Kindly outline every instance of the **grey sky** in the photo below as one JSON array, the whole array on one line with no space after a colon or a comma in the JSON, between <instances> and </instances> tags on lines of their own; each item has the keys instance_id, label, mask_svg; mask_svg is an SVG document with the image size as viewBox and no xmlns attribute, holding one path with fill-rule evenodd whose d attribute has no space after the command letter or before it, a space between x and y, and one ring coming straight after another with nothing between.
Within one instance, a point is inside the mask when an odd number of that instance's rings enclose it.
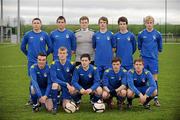
<instances>
[{"instance_id":1,"label":"grey sky","mask_svg":"<svg viewBox=\"0 0 180 120\"><path fill-rule=\"evenodd\" d=\"M67 19L67 23L73 24L77 24L78 22L79 17L83 16L84 15L88 16L90 19L90 23L97 23L99 17L103 16L107 16L109 20L110 23L117 23L117 19L121 16L125 16L129 19L129 23L132 24L141 24L144 16L151 15L155 17L156 23L164 23L165 21L165 0L64 0L64 15ZM55 23L56 18L62 13L61 4L62 0L39 0L39 16L42 20L44 24ZM21 8L21 16L25 21L26 23L30 23L32 18L37 17L37 6L38 0L20 0ZM167 19L168 17L167 22L173 24L180 24L180 17L179 10L180 0L167 0ZM4 2L3 6L4 8L4 17L5 19L10 18L8 19L13 18L17 16L17 0L3 0Z\"/></svg>"}]
</instances>

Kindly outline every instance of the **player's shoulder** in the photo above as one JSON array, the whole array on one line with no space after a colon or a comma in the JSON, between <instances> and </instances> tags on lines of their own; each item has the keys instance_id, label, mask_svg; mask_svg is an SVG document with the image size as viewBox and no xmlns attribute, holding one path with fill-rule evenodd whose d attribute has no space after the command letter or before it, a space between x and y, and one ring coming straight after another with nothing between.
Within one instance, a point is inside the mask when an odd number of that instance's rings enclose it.
<instances>
[{"instance_id":1,"label":"player's shoulder","mask_svg":"<svg viewBox=\"0 0 180 120\"><path fill-rule=\"evenodd\" d=\"M133 74L135 71L133 68L129 70L128 73Z\"/></svg>"},{"instance_id":2,"label":"player's shoulder","mask_svg":"<svg viewBox=\"0 0 180 120\"><path fill-rule=\"evenodd\" d=\"M55 60L51 62L51 65L54 65L59 61Z\"/></svg>"},{"instance_id":3,"label":"player's shoulder","mask_svg":"<svg viewBox=\"0 0 180 120\"><path fill-rule=\"evenodd\" d=\"M77 33L81 31L81 29L77 29L76 31L75 29L75 33Z\"/></svg>"},{"instance_id":4,"label":"player's shoulder","mask_svg":"<svg viewBox=\"0 0 180 120\"><path fill-rule=\"evenodd\" d=\"M143 71L144 74L146 75L150 74L150 71L144 68Z\"/></svg>"},{"instance_id":5,"label":"player's shoulder","mask_svg":"<svg viewBox=\"0 0 180 120\"><path fill-rule=\"evenodd\" d=\"M36 69L37 65L36 63L32 65L31 65L30 69Z\"/></svg>"},{"instance_id":6,"label":"player's shoulder","mask_svg":"<svg viewBox=\"0 0 180 120\"><path fill-rule=\"evenodd\" d=\"M70 34L74 34L74 32L72 30L68 29L65 30L65 31Z\"/></svg>"},{"instance_id":7,"label":"player's shoulder","mask_svg":"<svg viewBox=\"0 0 180 120\"><path fill-rule=\"evenodd\" d=\"M111 72L112 70L112 68L109 68L105 70L106 75L107 74Z\"/></svg>"},{"instance_id":8,"label":"player's shoulder","mask_svg":"<svg viewBox=\"0 0 180 120\"><path fill-rule=\"evenodd\" d=\"M47 35L49 34L45 31L41 31L42 34Z\"/></svg>"},{"instance_id":9,"label":"player's shoulder","mask_svg":"<svg viewBox=\"0 0 180 120\"><path fill-rule=\"evenodd\" d=\"M81 66L82 65L79 65L75 67L77 68L75 69L79 70Z\"/></svg>"},{"instance_id":10,"label":"player's shoulder","mask_svg":"<svg viewBox=\"0 0 180 120\"><path fill-rule=\"evenodd\" d=\"M127 71L125 68L121 67L122 72L126 73Z\"/></svg>"},{"instance_id":11,"label":"player's shoulder","mask_svg":"<svg viewBox=\"0 0 180 120\"><path fill-rule=\"evenodd\" d=\"M32 30L25 32L24 36L25 35L26 36L32 34L34 32Z\"/></svg>"},{"instance_id":12,"label":"player's shoulder","mask_svg":"<svg viewBox=\"0 0 180 120\"><path fill-rule=\"evenodd\" d=\"M143 34L146 30L147 29L144 29L142 30L137 34Z\"/></svg>"},{"instance_id":13,"label":"player's shoulder","mask_svg":"<svg viewBox=\"0 0 180 120\"><path fill-rule=\"evenodd\" d=\"M53 30L49 33L51 34L55 34L57 31L57 29Z\"/></svg>"},{"instance_id":14,"label":"player's shoulder","mask_svg":"<svg viewBox=\"0 0 180 120\"><path fill-rule=\"evenodd\" d=\"M112 31L108 30L107 33L113 35L114 33Z\"/></svg>"},{"instance_id":15,"label":"player's shoulder","mask_svg":"<svg viewBox=\"0 0 180 120\"><path fill-rule=\"evenodd\" d=\"M159 35L161 35L161 32L156 29L154 29L154 32Z\"/></svg>"}]
</instances>

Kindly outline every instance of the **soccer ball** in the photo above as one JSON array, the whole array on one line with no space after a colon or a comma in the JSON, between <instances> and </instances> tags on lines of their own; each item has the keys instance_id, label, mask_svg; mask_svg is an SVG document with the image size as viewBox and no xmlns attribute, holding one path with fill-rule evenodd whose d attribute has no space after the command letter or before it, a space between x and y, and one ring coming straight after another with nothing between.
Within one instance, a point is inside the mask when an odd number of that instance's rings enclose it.
<instances>
[{"instance_id":1,"label":"soccer ball","mask_svg":"<svg viewBox=\"0 0 180 120\"><path fill-rule=\"evenodd\" d=\"M66 104L64 110L68 113L74 113L77 109L77 107L75 103L71 101L67 103Z\"/></svg>"},{"instance_id":2,"label":"soccer ball","mask_svg":"<svg viewBox=\"0 0 180 120\"><path fill-rule=\"evenodd\" d=\"M101 102L96 102L95 104L94 102L93 109L94 111L100 113L104 112L105 110L105 104Z\"/></svg>"}]
</instances>

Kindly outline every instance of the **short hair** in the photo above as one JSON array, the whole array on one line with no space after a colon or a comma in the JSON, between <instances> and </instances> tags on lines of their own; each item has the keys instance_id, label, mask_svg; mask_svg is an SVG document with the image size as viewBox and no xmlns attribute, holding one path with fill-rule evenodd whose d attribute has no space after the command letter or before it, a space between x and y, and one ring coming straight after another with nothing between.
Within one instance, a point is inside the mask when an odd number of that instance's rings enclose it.
<instances>
[{"instance_id":1,"label":"short hair","mask_svg":"<svg viewBox=\"0 0 180 120\"><path fill-rule=\"evenodd\" d=\"M80 60L83 60L81 59L85 57L88 58L89 62L91 60L90 55L86 53L81 55Z\"/></svg>"},{"instance_id":2,"label":"short hair","mask_svg":"<svg viewBox=\"0 0 180 120\"><path fill-rule=\"evenodd\" d=\"M38 56L42 56L47 57L47 55L43 53L39 53Z\"/></svg>"},{"instance_id":3,"label":"short hair","mask_svg":"<svg viewBox=\"0 0 180 120\"><path fill-rule=\"evenodd\" d=\"M59 48L58 51L65 51L66 50L67 52L67 48L63 46Z\"/></svg>"},{"instance_id":4,"label":"short hair","mask_svg":"<svg viewBox=\"0 0 180 120\"><path fill-rule=\"evenodd\" d=\"M66 22L66 20L64 16L59 16L56 21L57 24L58 20L64 20L65 24Z\"/></svg>"},{"instance_id":5,"label":"short hair","mask_svg":"<svg viewBox=\"0 0 180 120\"><path fill-rule=\"evenodd\" d=\"M79 20L80 23L82 20L87 20L89 23L89 18L87 16L82 16Z\"/></svg>"},{"instance_id":6,"label":"short hair","mask_svg":"<svg viewBox=\"0 0 180 120\"><path fill-rule=\"evenodd\" d=\"M120 62L121 64L121 59L117 57L114 57L112 61L112 63L116 62Z\"/></svg>"},{"instance_id":7,"label":"short hair","mask_svg":"<svg viewBox=\"0 0 180 120\"><path fill-rule=\"evenodd\" d=\"M107 25L108 23L108 18L103 16L99 18L98 23L99 25L100 21L101 20L106 21Z\"/></svg>"},{"instance_id":8,"label":"short hair","mask_svg":"<svg viewBox=\"0 0 180 120\"><path fill-rule=\"evenodd\" d=\"M118 22L119 25L120 23L121 22L126 22L127 25L128 23L128 19L126 17L122 16L123 17L119 17Z\"/></svg>"},{"instance_id":9,"label":"short hair","mask_svg":"<svg viewBox=\"0 0 180 120\"><path fill-rule=\"evenodd\" d=\"M144 64L144 63L143 59L139 58L134 60L134 64L137 62L142 62L143 66Z\"/></svg>"},{"instance_id":10,"label":"short hair","mask_svg":"<svg viewBox=\"0 0 180 120\"><path fill-rule=\"evenodd\" d=\"M32 23L36 20L40 21L41 24L42 22L40 18L34 18L32 21Z\"/></svg>"},{"instance_id":11,"label":"short hair","mask_svg":"<svg viewBox=\"0 0 180 120\"><path fill-rule=\"evenodd\" d=\"M145 23L149 21L153 21L154 24L154 18L151 16L146 16L144 19L144 23Z\"/></svg>"}]
</instances>

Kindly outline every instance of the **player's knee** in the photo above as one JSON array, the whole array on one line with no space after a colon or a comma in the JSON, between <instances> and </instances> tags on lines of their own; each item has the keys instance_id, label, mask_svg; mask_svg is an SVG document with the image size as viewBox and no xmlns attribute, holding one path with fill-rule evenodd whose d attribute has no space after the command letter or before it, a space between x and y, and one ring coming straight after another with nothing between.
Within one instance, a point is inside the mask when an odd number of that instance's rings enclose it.
<instances>
[{"instance_id":1,"label":"player's knee","mask_svg":"<svg viewBox=\"0 0 180 120\"><path fill-rule=\"evenodd\" d=\"M152 95L153 97L157 95L157 88L153 93Z\"/></svg>"},{"instance_id":2,"label":"player's knee","mask_svg":"<svg viewBox=\"0 0 180 120\"><path fill-rule=\"evenodd\" d=\"M129 98L133 98L134 97L134 93L129 89L127 91L127 97Z\"/></svg>"},{"instance_id":3,"label":"player's knee","mask_svg":"<svg viewBox=\"0 0 180 120\"><path fill-rule=\"evenodd\" d=\"M65 108L66 105L69 101L70 103L70 100L64 99L62 103L62 107Z\"/></svg>"},{"instance_id":4,"label":"player's knee","mask_svg":"<svg viewBox=\"0 0 180 120\"><path fill-rule=\"evenodd\" d=\"M35 94L35 90L33 86L30 87L31 93L33 96Z\"/></svg>"},{"instance_id":5,"label":"player's knee","mask_svg":"<svg viewBox=\"0 0 180 120\"><path fill-rule=\"evenodd\" d=\"M121 90L120 92L120 96L125 97L127 93L126 90Z\"/></svg>"},{"instance_id":6,"label":"player's knee","mask_svg":"<svg viewBox=\"0 0 180 120\"><path fill-rule=\"evenodd\" d=\"M52 85L52 89L58 89L59 85L57 83L53 83Z\"/></svg>"},{"instance_id":7,"label":"player's knee","mask_svg":"<svg viewBox=\"0 0 180 120\"><path fill-rule=\"evenodd\" d=\"M102 98L105 99L103 100L108 99L109 95L109 93L105 91L103 91L102 96Z\"/></svg>"},{"instance_id":8,"label":"player's knee","mask_svg":"<svg viewBox=\"0 0 180 120\"><path fill-rule=\"evenodd\" d=\"M52 99L47 99L45 103L45 104L47 111L50 111L48 112L52 111L53 105Z\"/></svg>"},{"instance_id":9,"label":"player's knee","mask_svg":"<svg viewBox=\"0 0 180 120\"><path fill-rule=\"evenodd\" d=\"M102 88L100 87L99 86L96 90L96 94L98 95L102 95Z\"/></svg>"}]
</instances>

